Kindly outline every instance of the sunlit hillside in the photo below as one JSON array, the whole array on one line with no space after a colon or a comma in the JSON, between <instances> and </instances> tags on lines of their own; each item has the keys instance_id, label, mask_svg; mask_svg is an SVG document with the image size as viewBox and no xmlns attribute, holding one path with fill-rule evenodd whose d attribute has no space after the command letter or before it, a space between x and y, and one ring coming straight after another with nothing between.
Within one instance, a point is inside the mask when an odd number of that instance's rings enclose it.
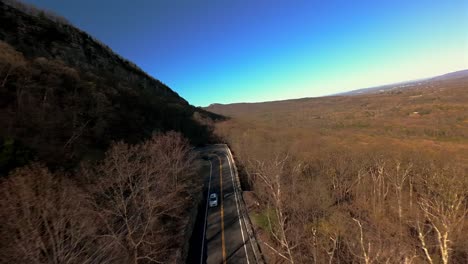
<instances>
[{"instance_id":1,"label":"sunlit hillside","mask_svg":"<svg viewBox=\"0 0 468 264\"><path fill-rule=\"evenodd\" d=\"M251 213L261 238L269 245L276 245L276 252L266 245L263 249L270 262L292 260L302 263L326 263L419 263L434 262L465 263L468 259L468 231L467 210L468 180L468 76L438 79L375 93L351 96L335 96L250 104L212 105L207 110L233 117L228 121L219 123L216 130L232 147L239 162L243 167L243 184L253 192L245 195L250 201ZM444 237L451 242L445 243Z\"/></svg>"},{"instance_id":2,"label":"sunlit hillside","mask_svg":"<svg viewBox=\"0 0 468 264\"><path fill-rule=\"evenodd\" d=\"M321 146L331 145L344 146L352 148L367 148L384 144L419 150L423 146L429 153L448 152L464 159L468 150L468 77L432 81L397 89L392 89L381 93L350 96L335 96L260 103L247 103L224 105L214 104L206 109L227 116L233 117L232 121L221 123L217 128L227 134L231 130L241 129L243 137L251 133L262 133L289 143L291 151L308 152L314 152L317 143Z\"/></svg>"}]
</instances>

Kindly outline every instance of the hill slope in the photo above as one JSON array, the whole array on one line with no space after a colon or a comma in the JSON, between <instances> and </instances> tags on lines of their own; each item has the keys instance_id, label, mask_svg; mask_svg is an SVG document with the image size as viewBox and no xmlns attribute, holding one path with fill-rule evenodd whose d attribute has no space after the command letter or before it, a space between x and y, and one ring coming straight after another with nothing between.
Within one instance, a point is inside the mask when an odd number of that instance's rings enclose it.
<instances>
[{"instance_id":1,"label":"hill slope","mask_svg":"<svg viewBox=\"0 0 468 264\"><path fill-rule=\"evenodd\" d=\"M192 146L212 141L212 121L223 117L192 106L172 90L82 31L70 25L65 19L12 0L0 1L0 194L0 235L5 238L0 241L0 263L142 263L153 262L184 263L198 205L201 201L201 178L197 176L199 163Z\"/></svg>"},{"instance_id":2,"label":"hill slope","mask_svg":"<svg viewBox=\"0 0 468 264\"><path fill-rule=\"evenodd\" d=\"M203 143L210 140L210 129L206 124L208 119L220 117L190 105L174 91L159 81L148 75L132 63L119 56L84 32L55 17L17 2L7 3L0 1L0 102L0 173L23 163L27 160L36 159L52 166L74 166L81 158L100 156L111 141L123 140L130 143L137 143L149 137L153 132L174 130L181 132L195 144Z\"/></svg>"},{"instance_id":3,"label":"hill slope","mask_svg":"<svg viewBox=\"0 0 468 264\"><path fill-rule=\"evenodd\" d=\"M375 87L367 88L360 89L342 93L337 95L355 95L366 94L387 92L392 90L394 91L404 89L420 87L428 87L432 84L439 81L461 79L466 79L468 76L468 70L462 70L430 78L397 83Z\"/></svg>"}]
</instances>

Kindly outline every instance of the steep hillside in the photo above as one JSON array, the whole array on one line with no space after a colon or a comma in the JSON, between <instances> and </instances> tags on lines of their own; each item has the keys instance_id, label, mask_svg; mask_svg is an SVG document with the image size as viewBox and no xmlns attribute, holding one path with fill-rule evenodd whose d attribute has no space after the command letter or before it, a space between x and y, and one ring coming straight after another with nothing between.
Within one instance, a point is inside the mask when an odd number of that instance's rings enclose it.
<instances>
[{"instance_id":1,"label":"steep hillside","mask_svg":"<svg viewBox=\"0 0 468 264\"><path fill-rule=\"evenodd\" d=\"M84 32L72 26L64 20L11 0L8 5L0 1L0 124L0 174L29 160L43 161L53 167L73 167L82 159L99 157L112 141L123 140L130 143L136 143L148 138L152 133L172 130L179 131L195 144L208 142L211 136L209 124L211 119L216 119L220 117L189 105L186 101L164 84L148 75L133 64L119 56Z\"/></svg>"},{"instance_id":2,"label":"steep hillside","mask_svg":"<svg viewBox=\"0 0 468 264\"><path fill-rule=\"evenodd\" d=\"M65 19L18 2L11 0L0 2L0 194L0 263L185 263L188 241L193 229L193 219L201 199L202 178L198 176L200 163L193 149L195 145L212 141L212 122L223 117L192 106L172 90L82 31L71 26Z\"/></svg>"},{"instance_id":3,"label":"steep hillside","mask_svg":"<svg viewBox=\"0 0 468 264\"><path fill-rule=\"evenodd\" d=\"M58 20L43 11L28 11L32 9L18 3L18 7L24 6L24 8L19 9L7 4L0 2L1 11L0 16L0 39L14 47L17 51L22 53L26 58L31 59L39 57L43 57L51 60L55 59L60 60L68 66L80 69L86 71L93 71L98 70L98 73L104 73L108 76L111 75L116 81L135 86L142 89L147 89L151 87L160 96L165 96L165 100L186 105L186 101L168 87L159 81L154 79L145 73L131 62L114 53L111 49L88 34L69 24L63 20Z\"/></svg>"}]
</instances>

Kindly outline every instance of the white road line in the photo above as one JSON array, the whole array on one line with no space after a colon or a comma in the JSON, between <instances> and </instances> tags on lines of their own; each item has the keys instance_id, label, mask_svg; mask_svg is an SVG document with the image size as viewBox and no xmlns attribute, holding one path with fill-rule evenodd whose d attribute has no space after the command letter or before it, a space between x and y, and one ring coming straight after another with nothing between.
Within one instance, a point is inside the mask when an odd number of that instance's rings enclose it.
<instances>
[{"instance_id":1,"label":"white road line","mask_svg":"<svg viewBox=\"0 0 468 264\"><path fill-rule=\"evenodd\" d=\"M244 233L242 224L241 220L241 216L239 210L239 204L237 194L237 192L235 188L234 190L236 204L239 222L240 227L241 231L243 245L246 256L247 262L247 264L250 264L249 259L247 251L246 243ZM226 158L227 158L230 170L231 177L233 186L234 189L236 185L235 186L234 180L231 163L229 158L227 154L225 154Z\"/></svg>"},{"instance_id":2,"label":"white road line","mask_svg":"<svg viewBox=\"0 0 468 264\"><path fill-rule=\"evenodd\" d=\"M209 200L210 187L211 183L212 173L212 162L210 159L210 170L209 183L206 198L207 199L206 206L205 215L203 233L202 240L201 244L202 243L201 251L200 264L204 263L203 262L205 240L207 221L207 216Z\"/></svg>"}]
</instances>

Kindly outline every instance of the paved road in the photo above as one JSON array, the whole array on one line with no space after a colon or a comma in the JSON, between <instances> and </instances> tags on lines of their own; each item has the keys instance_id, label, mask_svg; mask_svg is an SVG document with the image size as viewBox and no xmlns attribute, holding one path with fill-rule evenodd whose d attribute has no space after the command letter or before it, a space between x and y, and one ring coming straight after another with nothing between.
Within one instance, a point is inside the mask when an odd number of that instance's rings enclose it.
<instances>
[{"instance_id":1,"label":"paved road","mask_svg":"<svg viewBox=\"0 0 468 264\"><path fill-rule=\"evenodd\" d=\"M206 147L202 154L208 159L210 169L206 176L205 182L204 197L205 198L203 206L200 210L198 223L191 242L191 247L188 259L189 263L206 263L210 264L231 263L255 263L255 261L245 225L240 214L239 193L234 192L235 182L232 165L225 147L220 145ZM218 206L210 208L206 202L209 194L214 192L218 194ZM199 260L195 261L196 256Z\"/></svg>"}]
</instances>

